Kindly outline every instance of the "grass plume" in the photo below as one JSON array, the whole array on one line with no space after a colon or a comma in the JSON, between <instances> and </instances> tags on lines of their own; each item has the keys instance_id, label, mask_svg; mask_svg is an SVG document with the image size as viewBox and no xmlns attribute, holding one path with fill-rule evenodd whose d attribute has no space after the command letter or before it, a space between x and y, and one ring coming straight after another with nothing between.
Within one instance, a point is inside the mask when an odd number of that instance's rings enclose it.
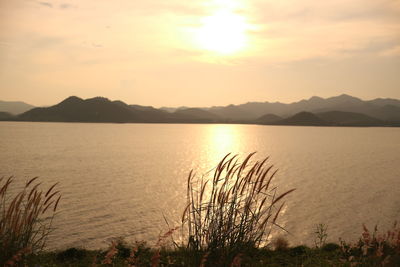
<instances>
[{"instance_id":1,"label":"grass plume","mask_svg":"<svg viewBox=\"0 0 400 267\"><path fill-rule=\"evenodd\" d=\"M42 191L36 177L29 180L22 189L14 197L9 197L7 193L14 178L9 176L8 180L4 177L0 179L0 249L3 253L0 253L0 264L9 264L10 260L13 264L17 259L21 259L23 255L21 253L25 254L38 252L44 248L47 237L51 229L51 222L56 211L61 197L60 192L55 190L56 184L52 186L46 191Z\"/></svg>"},{"instance_id":2,"label":"grass plume","mask_svg":"<svg viewBox=\"0 0 400 267\"><path fill-rule=\"evenodd\" d=\"M272 180L276 173L272 165L267 164L268 157L261 161L251 161L255 153L251 153L241 162L237 155L232 156L229 154L224 157L215 169L213 176L209 179L197 179L191 170L187 182L187 204L182 217L182 224L188 235L187 248L199 251L224 251L232 255L247 248L255 248L267 243L271 231L274 226L278 226L277 219L284 205L283 200L285 196L294 191L294 189L278 194L276 187L272 187Z\"/></svg>"}]
</instances>

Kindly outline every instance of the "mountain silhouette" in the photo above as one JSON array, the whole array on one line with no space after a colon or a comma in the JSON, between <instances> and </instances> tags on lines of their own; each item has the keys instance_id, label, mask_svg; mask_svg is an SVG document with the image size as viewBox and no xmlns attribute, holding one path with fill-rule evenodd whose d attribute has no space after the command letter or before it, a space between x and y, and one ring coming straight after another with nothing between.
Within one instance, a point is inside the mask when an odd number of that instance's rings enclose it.
<instances>
[{"instance_id":1,"label":"mountain silhouette","mask_svg":"<svg viewBox=\"0 0 400 267\"><path fill-rule=\"evenodd\" d=\"M282 125L290 125L309 126L326 126L330 125L328 122L322 119L316 115L312 113L303 111L296 114L288 118L276 122L273 124Z\"/></svg>"},{"instance_id":2,"label":"mountain silhouette","mask_svg":"<svg viewBox=\"0 0 400 267\"><path fill-rule=\"evenodd\" d=\"M274 114L267 114L262 116L256 120L256 123L263 124L272 124L282 120L283 118Z\"/></svg>"},{"instance_id":3,"label":"mountain silhouette","mask_svg":"<svg viewBox=\"0 0 400 267\"><path fill-rule=\"evenodd\" d=\"M18 116L18 120L31 121L49 121L72 122L153 122L166 122L169 115L168 113L158 110L146 110L136 107L128 105L121 101L111 101L106 98L101 97L97 97L84 100L75 96L71 96L55 106L44 108L35 108Z\"/></svg>"},{"instance_id":4,"label":"mountain silhouette","mask_svg":"<svg viewBox=\"0 0 400 267\"><path fill-rule=\"evenodd\" d=\"M360 113L349 112L337 111L330 111L328 112L318 113L315 115L322 119L328 123L333 125L344 126L367 126L382 125L383 121L380 120Z\"/></svg>"},{"instance_id":5,"label":"mountain silhouette","mask_svg":"<svg viewBox=\"0 0 400 267\"><path fill-rule=\"evenodd\" d=\"M198 108L187 108L185 109L179 109L177 110L172 114L177 121L182 121L195 122L193 121L202 122L217 122L221 120L219 116L215 114L205 110Z\"/></svg>"},{"instance_id":6,"label":"mountain silhouette","mask_svg":"<svg viewBox=\"0 0 400 267\"><path fill-rule=\"evenodd\" d=\"M39 121L78 122L104 122L127 123L241 123L287 125L334 126L400 126L400 101L395 99L378 99L367 101L348 95L343 94L335 97L323 98L314 96L307 100L303 100L289 104L262 102L251 102L240 105L230 105L223 107L197 108L166 108L158 109L150 106L130 105L118 100L112 101L103 97L84 99L74 96L69 97L56 105L48 107L34 108L16 116L11 116L6 113L2 113L0 120Z\"/></svg>"},{"instance_id":7,"label":"mountain silhouette","mask_svg":"<svg viewBox=\"0 0 400 267\"><path fill-rule=\"evenodd\" d=\"M218 115L222 118L232 120L256 120L266 114L274 114L283 117L289 117L300 112L305 111L314 113L318 113L330 111L337 111L361 113L386 121L400 121L400 101L395 99L377 99L369 101L364 101L358 98L345 94L343 94L338 96L327 98L326 99L314 96L307 100L303 100L289 104L286 104L277 102L273 103L267 102L251 102L239 105L231 105L223 107L213 107L206 109Z\"/></svg>"},{"instance_id":8,"label":"mountain silhouette","mask_svg":"<svg viewBox=\"0 0 400 267\"><path fill-rule=\"evenodd\" d=\"M0 112L0 120L4 120L13 119L14 117L14 115L10 113L6 112Z\"/></svg>"},{"instance_id":9,"label":"mountain silhouette","mask_svg":"<svg viewBox=\"0 0 400 267\"><path fill-rule=\"evenodd\" d=\"M6 112L15 115L20 114L33 108L35 107L31 105L24 102L18 101L1 101L0 99L0 112Z\"/></svg>"}]
</instances>

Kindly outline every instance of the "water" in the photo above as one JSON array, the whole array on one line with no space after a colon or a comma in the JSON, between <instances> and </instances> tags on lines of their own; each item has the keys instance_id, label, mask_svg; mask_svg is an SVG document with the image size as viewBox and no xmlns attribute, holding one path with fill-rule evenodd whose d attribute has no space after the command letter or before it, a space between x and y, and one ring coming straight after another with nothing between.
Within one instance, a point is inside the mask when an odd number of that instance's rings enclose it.
<instances>
[{"instance_id":1,"label":"water","mask_svg":"<svg viewBox=\"0 0 400 267\"><path fill-rule=\"evenodd\" d=\"M350 241L360 237L362 222L371 228L377 223L383 231L400 217L400 128L357 128L266 126L246 125L169 124L105 124L0 122L0 177L14 175L20 183L38 175L45 185L60 181L62 200L54 224L56 231L51 235L48 246L51 250L74 246L90 248L101 248L106 246L111 238L124 237L127 241L140 240L155 241L160 233L168 230L163 215L168 219L171 227L178 225L185 203L185 185L188 173L193 168L199 175L211 169L229 151L243 156L256 150L258 159L270 155L270 162L279 170L275 181L280 191L297 188L286 200L287 204L279 221L291 234L276 231L276 235L284 235L293 244L314 244L314 226L320 222L328 225L328 240L337 242L339 237Z\"/></svg>"}]
</instances>

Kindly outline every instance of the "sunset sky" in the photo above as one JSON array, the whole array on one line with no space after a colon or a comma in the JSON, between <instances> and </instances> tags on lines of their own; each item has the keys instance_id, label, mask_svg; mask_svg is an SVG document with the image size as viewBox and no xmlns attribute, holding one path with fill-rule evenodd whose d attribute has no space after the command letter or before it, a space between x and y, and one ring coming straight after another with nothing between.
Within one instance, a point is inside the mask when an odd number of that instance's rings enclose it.
<instances>
[{"instance_id":1,"label":"sunset sky","mask_svg":"<svg viewBox=\"0 0 400 267\"><path fill-rule=\"evenodd\" d=\"M400 98L400 0L334 0L326 1L304 0L231 0L53 0L0 0L0 100L23 101L35 105L52 105L71 95L76 95L83 98L102 96L115 100L119 99L129 104L161 106L204 106L238 104L250 101L269 101L292 102L315 95L327 97L345 93L365 99L381 97Z\"/></svg>"}]
</instances>

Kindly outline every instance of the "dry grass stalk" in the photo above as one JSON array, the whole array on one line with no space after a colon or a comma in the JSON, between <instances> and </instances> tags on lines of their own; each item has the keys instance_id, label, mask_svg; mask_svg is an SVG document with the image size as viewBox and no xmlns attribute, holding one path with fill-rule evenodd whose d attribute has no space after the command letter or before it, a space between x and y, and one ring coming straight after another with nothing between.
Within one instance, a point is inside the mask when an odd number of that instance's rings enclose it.
<instances>
[{"instance_id":1,"label":"dry grass stalk","mask_svg":"<svg viewBox=\"0 0 400 267\"><path fill-rule=\"evenodd\" d=\"M241 267L242 261L242 256L244 256L240 253L236 255L233 260L230 266L233 267Z\"/></svg>"},{"instance_id":2,"label":"dry grass stalk","mask_svg":"<svg viewBox=\"0 0 400 267\"><path fill-rule=\"evenodd\" d=\"M116 255L117 255L118 251L117 246L117 242L113 241L112 241L111 245L105 256L104 260L100 263L103 264L112 264Z\"/></svg>"},{"instance_id":3,"label":"dry grass stalk","mask_svg":"<svg viewBox=\"0 0 400 267\"><path fill-rule=\"evenodd\" d=\"M287 240L283 237L279 237L275 239L273 245L274 243L274 249L277 250L287 250L289 248L289 244Z\"/></svg>"},{"instance_id":4,"label":"dry grass stalk","mask_svg":"<svg viewBox=\"0 0 400 267\"><path fill-rule=\"evenodd\" d=\"M252 156L256 153L251 153L240 163L237 156L226 155L216 168L212 179L206 180L196 180L192 170L189 175L187 182L187 204L182 217L182 225L188 234L188 241L187 245L189 249L207 251L222 249L231 251L245 247L257 247L266 243L273 226L277 224L277 218L282 209L284 203L280 203L287 194L292 193L293 189L278 195L276 187L271 188L271 182L276 173L272 171L272 166L266 165L267 160L251 162Z\"/></svg>"},{"instance_id":5,"label":"dry grass stalk","mask_svg":"<svg viewBox=\"0 0 400 267\"><path fill-rule=\"evenodd\" d=\"M137 262L137 258L138 248L137 246L134 246L131 250L130 254L127 260L126 261L126 262L129 267L133 267L135 266Z\"/></svg>"},{"instance_id":6,"label":"dry grass stalk","mask_svg":"<svg viewBox=\"0 0 400 267\"><path fill-rule=\"evenodd\" d=\"M6 179L4 177L0 179L0 249L3 253L0 253L0 263L3 264L15 256L22 257L21 251L25 254L42 250L45 245L47 237L51 230L51 223L58 206L61 196L59 191L54 191L56 183L44 192L40 190L40 183L37 183L37 177L29 180L21 190L13 197L9 197L7 192L13 181L13 176Z\"/></svg>"},{"instance_id":7,"label":"dry grass stalk","mask_svg":"<svg viewBox=\"0 0 400 267\"><path fill-rule=\"evenodd\" d=\"M209 251L207 252L203 255L201 260L200 267L205 267L206 265L207 260L209 256L210 252Z\"/></svg>"},{"instance_id":8,"label":"dry grass stalk","mask_svg":"<svg viewBox=\"0 0 400 267\"><path fill-rule=\"evenodd\" d=\"M159 237L159 238L155 246L156 246L156 249L152 256L151 261L151 266L154 267L159 266L161 256L160 252L162 247L166 245L166 240L172 236L177 229L179 229L179 227L175 227L170 229L166 232L164 234L160 234Z\"/></svg>"},{"instance_id":9,"label":"dry grass stalk","mask_svg":"<svg viewBox=\"0 0 400 267\"><path fill-rule=\"evenodd\" d=\"M397 266L400 258L400 227L397 226L397 222L395 222L392 228L385 233L379 233L377 225L372 232L363 224L363 231L360 240L356 243L347 243L342 240L340 240L341 249L345 257L343 262L350 262L353 264L363 263L368 262L377 266L383 266L387 265L392 266Z\"/></svg>"}]
</instances>

